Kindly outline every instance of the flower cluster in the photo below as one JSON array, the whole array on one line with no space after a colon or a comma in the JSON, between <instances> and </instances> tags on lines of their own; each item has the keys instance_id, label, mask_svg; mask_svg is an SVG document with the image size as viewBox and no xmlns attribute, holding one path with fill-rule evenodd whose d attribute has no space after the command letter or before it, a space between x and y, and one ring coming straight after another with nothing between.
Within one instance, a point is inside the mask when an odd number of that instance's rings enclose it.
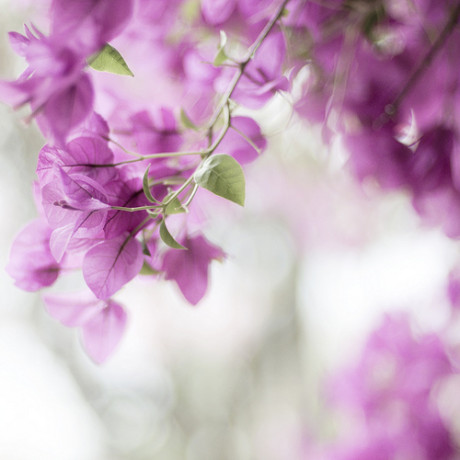
<instances>
[{"instance_id":1,"label":"flower cluster","mask_svg":"<svg viewBox=\"0 0 460 460\"><path fill-rule=\"evenodd\" d=\"M346 1L306 2L298 20L291 27L291 35L304 37L310 44L305 48L299 47L297 52L304 52L311 59L302 97L297 102L296 107L301 114L313 122L327 121L325 129L326 138L337 134L350 152L350 167L359 180L374 179L385 189L404 189L410 192L415 210L429 222L441 226L449 237L460 237L460 188L458 178L458 168L460 99L458 66L460 61L460 53L458 48L460 5L457 1L436 2L431 0L397 1Z\"/></svg>"},{"instance_id":2,"label":"flower cluster","mask_svg":"<svg viewBox=\"0 0 460 460\"><path fill-rule=\"evenodd\" d=\"M237 113L238 106L256 109L265 105L276 93L292 91L296 111L312 122L323 122L325 140L338 136L350 152L350 167L360 180L373 178L385 189L403 188L410 191L415 208L426 220L441 224L450 237L460 237L460 207L458 119L460 104L458 29L460 6L458 1L413 0L406 2L387 0L254 0L156 0L51 0L49 12L49 33L45 34L33 26L26 27L25 34L10 33L11 47L27 60L28 67L17 80L0 82L0 99L15 107L30 105L30 119L35 119L47 142L38 155L36 196L41 217L21 231L12 247L8 270L22 289L35 290L52 285L68 269L81 269L85 282L96 299L97 308L121 308L110 299L120 288L141 273L175 281L189 303L196 304L206 292L208 265L225 254L202 235L206 223L196 210L196 201L207 197L197 189L204 189L243 206L245 196L243 166L257 158L267 143L254 119ZM125 315L107 315L117 327L123 327Z\"/></svg>"},{"instance_id":3,"label":"flower cluster","mask_svg":"<svg viewBox=\"0 0 460 460\"><path fill-rule=\"evenodd\" d=\"M44 297L49 313L65 325L80 328L85 349L96 362L103 362L111 353L122 336L126 320L125 309L111 297L138 274L174 281L190 304L197 304L207 291L209 263L224 258L224 252L205 238L202 232L205 222L195 206L197 190L202 188L240 205L244 205L245 187L242 167L259 156L267 143L254 119L233 113L238 103L251 107L261 107L278 91L288 89L289 83L284 74L285 41L278 24L287 1L261 9L228 3L202 2L199 11L188 11L184 1L53 0L50 7L50 33L46 35L34 27L26 27L25 35L10 33L12 48L27 60L28 67L17 80L0 82L0 98L15 107L30 104L31 114L48 142L38 154L35 194L40 217L22 230L13 244L7 270L21 289L33 291L50 286L68 270L81 269L88 292L63 295L48 294ZM235 16L248 23L245 32L231 39L231 46L247 50L229 59L226 53L227 39L225 32L217 33L224 22L235 25ZM145 52L140 62L134 54L129 66L120 53L109 41L120 48ZM158 96L167 87L168 104ZM151 65L158 78L152 80ZM209 40L201 39L206 32Z\"/></svg>"},{"instance_id":4,"label":"flower cluster","mask_svg":"<svg viewBox=\"0 0 460 460\"><path fill-rule=\"evenodd\" d=\"M448 355L445 346L436 333L414 336L408 315L386 316L380 327L370 335L357 364L336 374L331 384L331 401L336 409L346 410L348 431L331 446L319 449L322 453L319 458L339 460L410 458L432 460L458 458L454 432L442 415L437 404L439 385L457 372ZM318 458L314 455L307 458Z\"/></svg>"}]
</instances>

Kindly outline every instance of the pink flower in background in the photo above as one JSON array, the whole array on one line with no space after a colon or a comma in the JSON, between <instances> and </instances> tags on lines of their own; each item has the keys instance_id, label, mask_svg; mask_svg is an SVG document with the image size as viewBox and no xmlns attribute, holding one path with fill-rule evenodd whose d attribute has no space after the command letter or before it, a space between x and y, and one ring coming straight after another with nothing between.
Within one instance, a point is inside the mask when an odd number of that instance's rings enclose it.
<instances>
[{"instance_id":1,"label":"pink flower in background","mask_svg":"<svg viewBox=\"0 0 460 460\"><path fill-rule=\"evenodd\" d=\"M0 82L0 99L16 107L26 104L30 104L32 112L44 134L54 143L62 145L70 131L82 123L91 114L93 102L93 89L90 77L83 72L86 65L86 56L66 46L65 42L52 37L47 37L36 30L36 37L26 26L26 35L11 33L10 38L16 51L27 59L28 67L20 77L14 82Z\"/></svg>"},{"instance_id":2,"label":"pink flower in background","mask_svg":"<svg viewBox=\"0 0 460 460\"><path fill-rule=\"evenodd\" d=\"M332 383L332 403L348 412L351 420L356 420L351 430L351 434L340 440L330 450L327 459L359 459L376 458L381 459L408 458L433 460L454 458L455 450L454 436L449 427L440 415L436 402L436 390L441 381L455 372L442 342L436 334L426 334L414 337L407 315L387 316L381 326L371 334L356 365L336 375Z\"/></svg>"},{"instance_id":3,"label":"pink flower in background","mask_svg":"<svg viewBox=\"0 0 460 460\"><path fill-rule=\"evenodd\" d=\"M50 10L51 20L51 34L56 40L65 42L74 49L87 55L97 52L106 43L116 37L129 22L133 9L133 0L53 0Z\"/></svg>"},{"instance_id":4,"label":"pink flower in background","mask_svg":"<svg viewBox=\"0 0 460 460\"><path fill-rule=\"evenodd\" d=\"M236 116L232 118L231 127L223 139L219 146L219 151L225 153L232 155L239 163L243 165L251 162L258 158L260 152L264 150L267 144L266 139L264 138L258 125L254 120L248 117L238 117Z\"/></svg>"}]
</instances>

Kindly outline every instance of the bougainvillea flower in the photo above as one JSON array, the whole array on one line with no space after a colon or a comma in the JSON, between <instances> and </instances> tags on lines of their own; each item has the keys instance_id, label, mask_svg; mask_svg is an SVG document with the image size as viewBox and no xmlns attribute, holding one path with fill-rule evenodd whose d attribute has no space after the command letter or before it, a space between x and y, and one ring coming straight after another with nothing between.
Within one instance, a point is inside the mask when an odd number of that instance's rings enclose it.
<instances>
[{"instance_id":1,"label":"bougainvillea flower","mask_svg":"<svg viewBox=\"0 0 460 460\"><path fill-rule=\"evenodd\" d=\"M63 40L75 49L82 51L87 55L94 53L119 34L131 17L133 6L133 0L53 0L50 11L52 24L51 35L57 40Z\"/></svg>"},{"instance_id":2,"label":"bougainvillea flower","mask_svg":"<svg viewBox=\"0 0 460 460\"><path fill-rule=\"evenodd\" d=\"M68 327L76 327L80 328L83 346L87 353L96 363L101 364L111 355L123 336L126 325L126 314L122 306L111 299L105 300L100 300L94 297L93 293L86 292L74 294L47 294L44 298L46 308L50 315Z\"/></svg>"},{"instance_id":3,"label":"bougainvillea flower","mask_svg":"<svg viewBox=\"0 0 460 460\"><path fill-rule=\"evenodd\" d=\"M205 239L202 235L190 237L180 243L188 249L184 250L172 249L165 254L162 265L162 271L165 272L167 280L175 280L185 298L193 305L196 305L202 298L206 292L208 284L208 270L210 262L215 259L219 260L223 258L224 254L222 250Z\"/></svg>"},{"instance_id":4,"label":"bougainvillea flower","mask_svg":"<svg viewBox=\"0 0 460 460\"><path fill-rule=\"evenodd\" d=\"M178 130L175 118L173 113L170 108L162 107L153 112L153 117L146 111L139 112L130 117L131 130L136 147L136 151L141 154L149 154L165 152L173 152L178 151L182 142L182 138Z\"/></svg>"},{"instance_id":5,"label":"bougainvillea flower","mask_svg":"<svg viewBox=\"0 0 460 460\"><path fill-rule=\"evenodd\" d=\"M0 99L16 107L26 104L30 104L32 111L32 116L36 118L39 126L52 143L63 144L68 133L82 122L92 113L93 95L93 88L89 76L83 73L86 63L86 56L66 47L63 42L44 35L36 31L37 37L26 27L26 36L15 33L10 36L16 50L25 57L28 63L28 67L25 71L16 81L8 82L0 82Z\"/></svg>"},{"instance_id":6,"label":"bougainvillea flower","mask_svg":"<svg viewBox=\"0 0 460 460\"><path fill-rule=\"evenodd\" d=\"M31 222L22 229L16 237L11 248L9 260L6 270L15 281L16 286L27 291L35 291L53 284L59 275L61 265L57 263L50 251L49 242L52 230L43 219L39 218Z\"/></svg>"},{"instance_id":7,"label":"bougainvillea flower","mask_svg":"<svg viewBox=\"0 0 460 460\"><path fill-rule=\"evenodd\" d=\"M221 24L227 20L231 15L235 8L236 0L201 0L201 10L204 18L207 23L211 25L216 25Z\"/></svg>"},{"instance_id":8,"label":"bougainvillea flower","mask_svg":"<svg viewBox=\"0 0 460 460\"><path fill-rule=\"evenodd\" d=\"M266 146L266 140L262 134L259 125L251 118L234 116L231 121L231 128L228 130L219 146L219 151L231 155L242 165L252 162L259 156L259 152L263 150Z\"/></svg>"},{"instance_id":9,"label":"bougainvillea flower","mask_svg":"<svg viewBox=\"0 0 460 460\"><path fill-rule=\"evenodd\" d=\"M108 299L124 285L135 277L141 269L143 264L143 256L141 243L129 234L123 234L116 238L104 241L98 244L88 251L84 257L82 269L84 278L88 286L99 299Z\"/></svg>"},{"instance_id":10,"label":"bougainvillea flower","mask_svg":"<svg viewBox=\"0 0 460 460\"><path fill-rule=\"evenodd\" d=\"M260 108L278 91L287 91L290 87L288 79L283 74L283 65L286 53L286 44L283 34L279 32L275 32L268 36L258 50L255 58L251 60L247 66L239 84L233 94L233 98L245 106L251 108Z\"/></svg>"}]
</instances>

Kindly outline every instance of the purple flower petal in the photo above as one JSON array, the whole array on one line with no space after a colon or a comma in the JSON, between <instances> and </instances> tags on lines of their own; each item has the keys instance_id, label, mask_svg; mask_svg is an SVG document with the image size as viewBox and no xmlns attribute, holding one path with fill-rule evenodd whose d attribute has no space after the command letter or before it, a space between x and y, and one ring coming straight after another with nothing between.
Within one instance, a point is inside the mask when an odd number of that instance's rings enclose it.
<instances>
[{"instance_id":1,"label":"purple flower petal","mask_svg":"<svg viewBox=\"0 0 460 460\"><path fill-rule=\"evenodd\" d=\"M105 307L105 302L98 299L88 292L87 293L59 294L49 294L43 297L46 309L51 316L59 321L64 325L70 327L77 327L85 325Z\"/></svg>"},{"instance_id":2,"label":"purple flower petal","mask_svg":"<svg viewBox=\"0 0 460 460\"><path fill-rule=\"evenodd\" d=\"M91 320L82 327L82 342L85 350L88 354L96 363L101 364L111 355L123 336L126 325L126 313L120 305L112 300L109 300L104 308L99 311Z\"/></svg>"},{"instance_id":3,"label":"purple flower petal","mask_svg":"<svg viewBox=\"0 0 460 460\"><path fill-rule=\"evenodd\" d=\"M27 51L27 48L30 43L29 39L23 35L16 32L9 32L9 38L10 44L12 48L17 54L21 56L25 56Z\"/></svg>"},{"instance_id":4,"label":"purple flower petal","mask_svg":"<svg viewBox=\"0 0 460 460\"><path fill-rule=\"evenodd\" d=\"M188 250L171 250L166 253L163 262L162 270L165 271L167 280L175 280L184 296L191 304L196 305L204 295L207 289L208 281L208 266L213 259L220 259L225 256L222 250L208 242L202 235L196 237L187 239L185 242L181 242Z\"/></svg>"},{"instance_id":5,"label":"purple flower petal","mask_svg":"<svg viewBox=\"0 0 460 460\"><path fill-rule=\"evenodd\" d=\"M232 155L240 164L245 164L254 160L259 156L259 152L252 146L255 145L259 150L263 150L266 145L266 141L262 134L259 126L253 119L246 117L240 117L236 116L232 117L231 124L237 130L230 129L225 136L223 140L218 147L218 151ZM250 140L253 144L251 145L246 138Z\"/></svg>"},{"instance_id":6,"label":"purple flower petal","mask_svg":"<svg viewBox=\"0 0 460 460\"><path fill-rule=\"evenodd\" d=\"M41 128L58 144L63 145L67 136L73 128L81 124L92 111L93 97L93 88L90 80L87 75L83 75L78 82L62 91L52 95L45 104L43 112L38 115L37 119Z\"/></svg>"},{"instance_id":7,"label":"purple flower petal","mask_svg":"<svg viewBox=\"0 0 460 460\"><path fill-rule=\"evenodd\" d=\"M116 292L125 284L135 277L139 272L143 263L142 247L139 241L129 235L125 234L116 238L102 242L88 251L84 258L82 267L84 278L88 286L99 299L106 299Z\"/></svg>"},{"instance_id":8,"label":"purple flower petal","mask_svg":"<svg viewBox=\"0 0 460 460\"><path fill-rule=\"evenodd\" d=\"M35 291L43 287L49 286L53 284L59 275L60 266L53 257L50 251L49 242L51 231L46 222L37 218L20 231L13 243L11 248L9 261L6 270L15 280L15 285L27 291Z\"/></svg>"},{"instance_id":9,"label":"purple flower petal","mask_svg":"<svg viewBox=\"0 0 460 460\"><path fill-rule=\"evenodd\" d=\"M78 49L82 47L86 53L95 51L105 43L116 37L129 20L132 13L133 2L130 0L54 0L51 7L52 32L52 36L61 37L68 40L70 44Z\"/></svg>"},{"instance_id":10,"label":"purple flower petal","mask_svg":"<svg viewBox=\"0 0 460 460\"><path fill-rule=\"evenodd\" d=\"M203 16L208 24L215 25L221 24L224 22L230 17L235 7L235 0L201 0L201 7Z\"/></svg>"},{"instance_id":11,"label":"purple flower petal","mask_svg":"<svg viewBox=\"0 0 460 460\"><path fill-rule=\"evenodd\" d=\"M182 142L182 138L177 129L176 122L172 111L164 106L152 113L153 119L151 119L150 114L146 111L139 112L133 115L130 119L132 126L132 131L135 139L137 151L143 154L149 154L161 152L171 152L178 151Z\"/></svg>"},{"instance_id":12,"label":"purple flower petal","mask_svg":"<svg viewBox=\"0 0 460 460\"><path fill-rule=\"evenodd\" d=\"M105 164L112 163L113 159L113 154L107 145L107 142L102 139L94 137L77 137L67 144L67 150L73 159L75 164ZM97 118L93 117L94 123L98 123L98 129L104 130L103 122L105 123L101 117Z\"/></svg>"}]
</instances>

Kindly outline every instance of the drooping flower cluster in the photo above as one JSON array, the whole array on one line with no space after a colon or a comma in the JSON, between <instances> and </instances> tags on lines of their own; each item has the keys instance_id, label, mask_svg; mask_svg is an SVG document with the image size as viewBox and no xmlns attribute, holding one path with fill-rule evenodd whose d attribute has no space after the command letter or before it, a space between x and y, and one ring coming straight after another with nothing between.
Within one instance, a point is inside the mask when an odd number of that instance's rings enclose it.
<instances>
[{"instance_id":1,"label":"drooping flower cluster","mask_svg":"<svg viewBox=\"0 0 460 460\"><path fill-rule=\"evenodd\" d=\"M241 166L256 159L267 144L257 123L250 118L233 114L235 104L230 97L249 106L261 106L279 90L287 88L288 82L282 74L285 50L284 39L277 25L285 3L253 20L240 41L249 51L226 69L213 62L217 34L211 35L210 44L197 39L207 29L212 29L218 19L209 20L213 6L203 3L201 17L182 11L185 2L163 2L95 0L53 0L50 9L50 34L46 35L33 27L26 27L25 36L14 32L9 35L14 50L26 58L29 67L17 80L0 83L0 98L16 107L27 104L48 142L38 154L36 194L40 217L22 230L13 244L7 270L21 288L32 291L50 286L69 269L81 269L88 293L44 296L45 302L51 315L66 325L81 328L83 346L95 361L102 362L110 355L122 335L126 319L123 307L111 298L119 289L138 275L159 276L175 281L190 304L197 304L206 292L209 266L212 260L224 258L224 252L206 239L198 227L205 225L198 215L193 218L194 224L187 224L187 218L196 211L192 204L199 186L238 204L244 205L244 178ZM116 39L134 49L151 49L147 63L133 60L140 88L146 82L152 87L148 66L159 56L161 73L154 83L160 88L174 80L169 104L156 104L156 87L136 97L126 80L133 75L122 55L108 43ZM228 60L221 41L219 61ZM179 31L178 27L187 20L189 28ZM169 232L170 221L174 221L174 236ZM269 56L274 45L279 50L273 57ZM112 76L95 70L120 74Z\"/></svg>"},{"instance_id":2,"label":"drooping flower cluster","mask_svg":"<svg viewBox=\"0 0 460 460\"><path fill-rule=\"evenodd\" d=\"M256 121L235 111L239 105L253 109L262 107L277 93L293 90L295 110L312 122L323 122L326 141L338 135L350 152L350 166L359 180L374 178L384 189L404 188L410 190L416 210L428 220L441 224L449 236L460 237L460 188L458 176L459 47L459 1L410 0L320 0L197 1L175 0L51 0L49 34L27 26L25 36L13 31L9 37L14 50L26 59L28 67L16 81L0 82L0 99L16 107L30 104L30 119L36 120L47 141L38 157L36 194L41 218L22 230L13 246L8 270L21 288L35 290L49 286L68 269L81 268L87 286L106 308L115 305L110 297L141 272L175 281L187 300L196 305L206 291L208 266L212 260L222 258L224 253L201 234L206 223L195 213L199 187L240 205L245 201L243 166L257 158L267 144ZM113 315L118 329L123 327L125 315Z\"/></svg>"}]
</instances>

